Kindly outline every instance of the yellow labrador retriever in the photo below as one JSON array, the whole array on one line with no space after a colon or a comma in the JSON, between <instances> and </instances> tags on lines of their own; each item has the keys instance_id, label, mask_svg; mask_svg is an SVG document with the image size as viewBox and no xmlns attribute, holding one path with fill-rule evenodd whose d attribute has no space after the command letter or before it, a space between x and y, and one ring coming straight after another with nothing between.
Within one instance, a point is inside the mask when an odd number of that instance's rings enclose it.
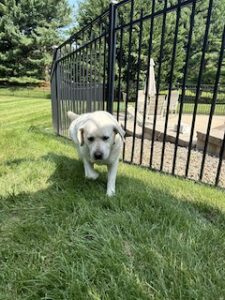
<instances>
[{"instance_id":1,"label":"yellow labrador retriever","mask_svg":"<svg viewBox=\"0 0 225 300\"><path fill-rule=\"evenodd\" d=\"M108 169L107 196L113 196L115 193L115 184L119 158L123 143L125 133L115 118L110 113L103 111L99 111L78 115L70 111L67 113L70 120L72 121L69 128L69 135L74 142L78 151L80 157L83 161L85 174L85 177L96 180L99 175L94 169L94 164L103 164L107 165Z\"/></svg>"}]
</instances>

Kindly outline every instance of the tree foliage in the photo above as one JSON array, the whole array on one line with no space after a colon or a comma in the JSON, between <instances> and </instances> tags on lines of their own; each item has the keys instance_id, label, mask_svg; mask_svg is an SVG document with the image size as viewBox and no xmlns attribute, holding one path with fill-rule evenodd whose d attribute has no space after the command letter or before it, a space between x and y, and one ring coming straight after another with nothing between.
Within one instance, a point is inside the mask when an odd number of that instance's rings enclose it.
<instances>
[{"instance_id":1,"label":"tree foliage","mask_svg":"<svg viewBox=\"0 0 225 300\"><path fill-rule=\"evenodd\" d=\"M202 82L206 84L214 84L222 38L225 10L225 1L218 0L214 0L209 34L204 63ZM193 27L187 82L195 84L198 78L202 54L202 50L206 24L206 20L209 4L209 0L197 1ZM117 62L122 55L122 76L124 84L129 72L132 83L137 79L139 38L140 28L140 22L132 27L132 34L130 58L129 57L129 26L123 31L123 46L121 50L119 47L119 42L117 42ZM179 23L179 27L176 48L175 66L172 79L174 85L182 82L183 77L189 30L190 30L190 21L192 6L190 5L182 8ZM162 55L161 76L161 86L164 87L168 86L169 79L171 75L171 69L172 55L174 44L176 17L176 11L166 14L166 25ZM97 16L109 8L109 0L85 0L80 3L78 13L76 30L86 25ZM151 57L155 60L157 81L160 56L159 58L162 33L163 13L154 19L153 41L152 46L152 53ZM150 29L150 20L143 22L143 32L141 48L141 66L140 79L142 87L146 79L149 35ZM148 0L136 0L134 3L134 20L140 18L140 13L142 9L144 16L151 14L152 5L152 1ZM128 24L130 19L130 2L120 7L117 14L117 22L119 25L124 24ZM155 12L163 9L166 1L156 1ZM223 63L222 71L221 82L225 84L225 68ZM176 0L167 0L167 8L179 2ZM115 76L116 80L118 79L118 67L117 65ZM130 70L127 69L128 63L128 59L130 59ZM117 41L119 40L120 32L117 35Z\"/></svg>"},{"instance_id":2,"label":"tree foliage","mask_svg":"<svg viewBox=\"0 0 225 300\"><path fill-rule=\"evenodd\" d=\"M11 81L23 77L28 80L33 79L33 81L46 79L48 68L52 58L52 46L61 42L62 38L60 35L59 29L68 24L70 20L70 8L66 0L1 0L0 7L0 81Z\"/></svg>"}]
</instances>

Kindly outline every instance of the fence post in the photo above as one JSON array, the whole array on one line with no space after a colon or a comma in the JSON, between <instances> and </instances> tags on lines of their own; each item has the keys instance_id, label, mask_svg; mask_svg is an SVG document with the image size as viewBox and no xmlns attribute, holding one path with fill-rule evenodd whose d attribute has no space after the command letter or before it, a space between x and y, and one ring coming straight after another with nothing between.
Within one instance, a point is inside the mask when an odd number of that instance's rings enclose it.
<instances>
[{"instance_id":1,"label":"fence post","mask_svg":"<svg viewBox=\"0 0 225 300\"><path fill-rule=\"evenodd\" d=\"M109 50L108 55L108 71L107 78L108 76L107 85L107 110L109 113L113 113L113 109L114 91L114 69L115 61L116 41L115 25L116 23L116 11L115 4L118 2L114 0L111 0L109 10L109 35L108 46Z\"/></svg>"},{"instance_id":2,"label":"fence post","mask_svg":"<svg viewBox=\"0 0 225 300\"><path fill-rule=\"evenodd\" d=\"M52 112L53 122L53 126L58 136L59 134L59 118L58 95L58 88L59 80L58 75L60 75L56 73L58 73L58 62L56 62L57 58L57 49L54 49L53 59L52 72L53 72L51 75L51 88Z\"/></svg>"}]
</instances>

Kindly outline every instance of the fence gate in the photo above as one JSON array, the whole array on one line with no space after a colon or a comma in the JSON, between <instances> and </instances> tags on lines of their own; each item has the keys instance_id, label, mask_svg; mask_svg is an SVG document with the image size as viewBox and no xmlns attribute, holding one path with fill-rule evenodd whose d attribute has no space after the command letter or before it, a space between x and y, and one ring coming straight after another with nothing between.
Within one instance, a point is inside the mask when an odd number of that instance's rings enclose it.
<instances>
[{"instance_id":1,"label":"fence gate","mask_svg":"<svg viewBox=\"0 0 225 300\"><path fill-rule=\"evenodd\" d=\"M111 3L109 9L73 35L56 49L54 54L51 77L53 126L56 132L66 137L69 124L66 112L71 110L79 114L99 110L106 110L115 115L127 133L122 155L123 162L141 165L159 171L225 187L225 64L224 57L225 39L224 14L220 12L224 7L223 1L209 0L147 0L143 1L123 0L118 3ZM149 89L155 81L155 92Z\"/></svg>"}]
</instances>

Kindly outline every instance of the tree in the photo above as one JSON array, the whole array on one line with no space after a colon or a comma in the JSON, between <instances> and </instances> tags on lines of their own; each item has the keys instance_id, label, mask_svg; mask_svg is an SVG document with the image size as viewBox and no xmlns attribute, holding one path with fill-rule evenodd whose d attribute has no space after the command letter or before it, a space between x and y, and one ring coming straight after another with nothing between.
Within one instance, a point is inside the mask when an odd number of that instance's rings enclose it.
<instances>
[{"instance_id":1,"label":"tree","mask_svg":"<svg viewBox=\"0 0 225 300\"><path fill-rule=\"evenodd\" d=\"M215 0L213 2L213 8L212 12L207 45L206 49L204 65L202 80L204 84L214 84L218 61L220 48L221 49L222 35L224 24L225 5L225 1ZM190 71L190 76L189 74L190 81L195 82L198 77L202 53L203 41L205 32L206 24L206 18L208 10L209 5L209 1L206 0L201 3L198 3L196 11L194 31L193 34L191 50ZM225 80L224 76L221 76L221 83L225 84ZM225 70L223 66L222 71L222 75Z\"/></svg>"},{"instance_id":2,"label":"tree","mask_svg":"<svg viewBox=\"0 0 225 300\"><path fill-rule=\"evenodd\" d=\"M49 65L52 59L52 46L61 42L62 38L59 29L62 28L69 23L71 10L68 4L67 0L63 0L59 1L55 0L1 0L0 7L0 81L11 81L23 77L25 79L42 80L46 79Z\"/></svg>"},{"instance_id":3,"label":"tree","mask_svg":"<svg viewBox=\"0 0 225 300\"><path fill-rule=\"evenodd\" d=\"M219 52L221 45L222 34L224 23L225 5L225 1L218 0L214 0L209 36L206 52L202 80L203 83L214 84ZM204 0L197 2L195 17L195 23L192 38L187 83L195 83L198 77L201 58L206 19L209 4L209 0ZM131 62L131 67L127 71L127 67L129 52L129 32L127 27L124 31L123 38L123 48L119 49L119 42L117 42L117 63L121 54L122 57L122 77L124 84L129 73L132 81L130 86L134 87L134 83L136 79L138 65L138 46L140 27L140 23L133 26L132 31L132 38L130 58ZM176 47L176 53L175 66L173 76L173 85L182 82L189 30L190 30L190 19L192 6L189 5L182 9L179 24L178 37ZM176 17L176 12L172 11L166 15L166 27L162 59L161 78L161 88L167 87L169 81L171 69L171 63L175 29ZM86 25L109 7L109 0L85 0L79 5L76 30ZM163 14L154 18L154 25L152 51L152 58L154 59L156 67L156 76L159 65L159 59L162 31L162 26ZM150 20L143 23L143 33L141 51L141 71L140 76L142 87L146 77ZM134 3L134 19L138 19L142 9L144 16L151 14L152 1L148 0L136 0ZM118 24L125 24L129 23L130 13L130 2L119 8L117 16ZM165 1L156 1L156 12L163 8ZM167 8L179 2L176 0L167 0ZM115 79L118 80L118 66L116 66ZM223 75L225 71L223 66L221 74ZM224 82L224 76L221 76L221 82ZM116 40L119 41L119 33Z\"/></svg>"}]
</instances>

